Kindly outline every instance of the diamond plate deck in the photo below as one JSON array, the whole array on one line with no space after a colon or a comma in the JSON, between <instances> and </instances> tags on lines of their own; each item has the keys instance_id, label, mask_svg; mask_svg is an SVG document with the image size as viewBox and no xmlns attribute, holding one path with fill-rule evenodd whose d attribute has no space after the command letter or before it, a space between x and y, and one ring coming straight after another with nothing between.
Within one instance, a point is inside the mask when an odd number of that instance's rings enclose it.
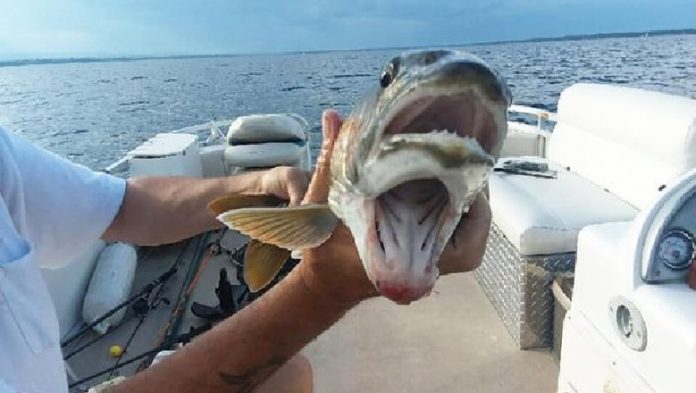
<instances>
[{"instance_id":1,"label":"diamond plate deck","mask_svg":"<svg viewBox=\"0 0 696 393\"><path fill-rule=\"evenodd\" d=\"M482 265L475 272L476 278L501 318L512 337L521 349L527 349L551 346L553 341L553 297L550 286L554 273L572 271L575 263L575 253L564 253L534 256L522 256L497 226L493 223Z\"/></svg>"}]
</instances>

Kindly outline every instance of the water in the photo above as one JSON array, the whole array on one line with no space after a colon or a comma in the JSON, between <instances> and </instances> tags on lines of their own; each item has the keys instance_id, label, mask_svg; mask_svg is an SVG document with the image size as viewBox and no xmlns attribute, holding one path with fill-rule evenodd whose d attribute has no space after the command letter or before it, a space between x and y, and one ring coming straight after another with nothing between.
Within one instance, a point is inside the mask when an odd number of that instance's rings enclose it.
<instances>
[{"instance_id":1,"label":"water","mask_svg":"<svg viewBox=\"0 0 696 393\"><path fill-rule=\"evenodd\" d=\"M0 123L32 140L39 145L95 169L103 168L155 133L250 113L295 112L305 116L313 126L315 147L319 140L318 129L321 111L331 106L346 114L364 91L376 83L382 66L397 50L322 53L180 59L170 59L0 67ZM463 48L479 55L498 68L507 78L514 94L514 102L555 110L560 91L576 82L600 82L640 87L696 98L696 35L669 36L475 46Z\"/></svg>"}]
</instances>

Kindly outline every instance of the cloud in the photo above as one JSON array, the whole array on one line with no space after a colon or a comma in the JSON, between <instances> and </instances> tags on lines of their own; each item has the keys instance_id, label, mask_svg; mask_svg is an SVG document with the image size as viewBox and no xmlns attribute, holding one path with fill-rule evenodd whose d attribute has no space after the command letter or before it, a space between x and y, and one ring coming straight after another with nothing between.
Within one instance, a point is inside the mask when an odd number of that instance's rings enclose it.
<instances>
[{"instance_id":1,"label":"cloud","mask_svg":"<svg viewBox=\"0 0 696 393\"><path fill-rule=\"evenodd\" d=\"M475 1L449 0L274 0L208 0L204 2L189 0L0 0L0 57L13 53L23 56L91 56L203 53L224 53L365 48L397 46L437 45L570 34L660 28L680 28L693 26L694 0L481 0Z\"/></svg>"}]
</instances>

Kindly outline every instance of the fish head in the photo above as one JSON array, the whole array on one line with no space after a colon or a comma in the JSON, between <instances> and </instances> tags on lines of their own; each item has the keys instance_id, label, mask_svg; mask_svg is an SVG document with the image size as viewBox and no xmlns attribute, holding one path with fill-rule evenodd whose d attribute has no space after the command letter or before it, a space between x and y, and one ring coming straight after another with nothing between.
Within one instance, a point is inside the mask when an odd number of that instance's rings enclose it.
<instances>
[{"instance_id":1,"label":"fish head","mask_svg":"<svg viewBox=\"0 0 696 393\"><path fill-rule=\"evenodd\" d=\"M344 123L332 156L332 183L329 195L329 206L351 231L359 254L369 278L382 295L400 304L407 304L430 293L439 274L438 261L460 219L483 188L500 150L507 131L507 109L511 102L510 90L501 75L481 59L469 53L450 50L422 50L403 53L387 62L379 78L379 83L356 107Z\"/></svg>"}]
</instances>

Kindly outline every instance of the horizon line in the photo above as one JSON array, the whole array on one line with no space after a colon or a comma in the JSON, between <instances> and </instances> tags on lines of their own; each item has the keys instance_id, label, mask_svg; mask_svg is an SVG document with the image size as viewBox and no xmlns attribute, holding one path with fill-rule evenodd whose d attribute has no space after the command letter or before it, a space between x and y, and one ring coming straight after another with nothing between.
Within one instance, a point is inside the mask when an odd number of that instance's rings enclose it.
<instances>
[{"instance_id":1,"label":"horizon line","mask_svg":"<svg viewBox=\"0 0 696 393\"><path fill-rule=\"evenodd\" d=\"M107 62L152 60L208 58L223 57L234 57L303 54L314 54L340 52L393 50L406 49L416 49L430 47L454 47L496 45L516 43L548 42L559 41L576 41L592 39L637 37L649 35L667 35L696 34L696 28L681 28L623 32L577 34L557 36L535 37L516 40L483 41L467 43L441 44L363 48L333 49L321 49L268 52L189 54L143 55L120 55L99 57L95 56L42 57L28 58L0 59L0 67L53 64Z\"/></svg>"}]
</instances>

